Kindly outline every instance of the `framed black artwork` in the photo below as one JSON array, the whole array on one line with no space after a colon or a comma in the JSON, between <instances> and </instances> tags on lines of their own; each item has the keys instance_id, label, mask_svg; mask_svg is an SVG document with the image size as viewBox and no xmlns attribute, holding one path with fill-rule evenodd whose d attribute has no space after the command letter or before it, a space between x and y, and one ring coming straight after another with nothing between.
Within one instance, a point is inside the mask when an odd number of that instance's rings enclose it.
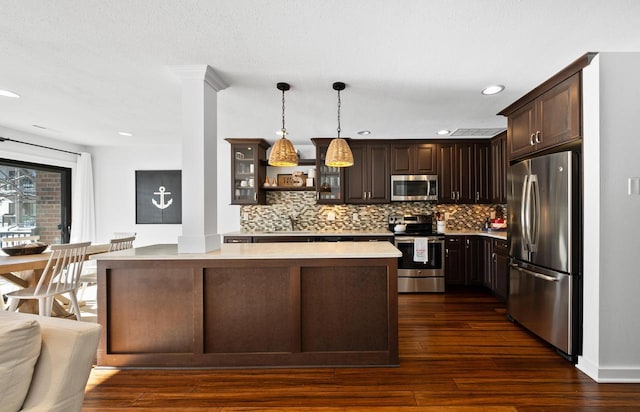
<instances>
[{"instance_id":1,"label":"framed black artwork","mask_svg":"<svg viewBox=\"0 0 640 412\"><path fill-rule=\"evenodd\" d=\"M136 224L180 224L182 215L181 182L181 170L162 170L158 171L136 171Z\"/></svg>"}]
</instances>

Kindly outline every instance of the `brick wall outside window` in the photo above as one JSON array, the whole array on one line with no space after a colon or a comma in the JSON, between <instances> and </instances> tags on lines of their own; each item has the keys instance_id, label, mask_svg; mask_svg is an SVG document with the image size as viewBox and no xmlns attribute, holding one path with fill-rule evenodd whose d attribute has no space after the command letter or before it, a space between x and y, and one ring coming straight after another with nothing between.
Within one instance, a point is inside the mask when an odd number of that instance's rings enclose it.
<instances>
[{"instance_id":1,"label":"brick wall outside window","mask_svg":"<svg viewBox=\"0 0 640 412\"><path fill-rule=\"evenodd\" d=\"M36 176L36 224L41 241L50 244L57 244L61 243L61 233L58 227L61 222L61 178L60 173L37 171Z\"/></svg>"}]
</instances>

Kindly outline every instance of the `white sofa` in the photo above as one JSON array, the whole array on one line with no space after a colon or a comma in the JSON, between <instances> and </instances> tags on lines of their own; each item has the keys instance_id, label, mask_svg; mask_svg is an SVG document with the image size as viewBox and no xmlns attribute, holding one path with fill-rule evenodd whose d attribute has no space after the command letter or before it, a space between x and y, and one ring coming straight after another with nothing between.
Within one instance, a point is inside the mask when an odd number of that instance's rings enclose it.
<instances>
[{"instance_id":1,"label":"white sofa","mask_svg":"<svg viewBox=\"0 0 640 412\"><path fill-rule=\"evenodd\" d=\"M81 410L84 397L84 391L95 357L100 334L101 326L93 323L4 311L0 310L0 412L25 411L69 412Z\"/></svg>"}]
</instances>

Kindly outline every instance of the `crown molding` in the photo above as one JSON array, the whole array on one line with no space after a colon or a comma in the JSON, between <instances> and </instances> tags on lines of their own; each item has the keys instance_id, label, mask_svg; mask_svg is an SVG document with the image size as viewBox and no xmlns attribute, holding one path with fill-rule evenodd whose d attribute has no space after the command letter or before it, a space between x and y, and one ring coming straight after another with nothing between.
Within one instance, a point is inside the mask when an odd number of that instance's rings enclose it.
<instances>
[{"instance_id":1,"label":"crown molding","mask_svg":"<svg viewBox=\"0 0 640 412\"><path fill-rule=\"evenodd\" d=\"M169 66L170 71L175 75L181 79L202 80L208 84L217 92L226 89L229 85L210 65L180 65L178 66Z\"/></svg>"}]
</instances>

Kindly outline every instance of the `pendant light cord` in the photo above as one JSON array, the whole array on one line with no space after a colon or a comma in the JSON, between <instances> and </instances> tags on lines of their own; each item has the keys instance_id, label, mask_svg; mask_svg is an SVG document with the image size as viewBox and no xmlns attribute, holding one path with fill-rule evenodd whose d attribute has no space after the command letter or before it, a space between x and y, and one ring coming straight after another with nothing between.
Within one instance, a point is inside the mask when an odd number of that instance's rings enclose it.
<instances>
[{"instance_id":1,"label":"pendant light cord","mask_svg":"<svg viewBox=\"0 0 640 412\"><path fill-rule=\"evenodd\" d=\"M337 137L340 138L341 127L340 124L340 113L341 105L340 90L338 90L338 101L337 106L338 110L337 115L338 122L337 133Z\"/></svg>"},{"instance_id":2,"label":"pendant light cord","mask_svg":"<svg viewBox=\"0 0 640 412\"><path fill-rule=\"evenodd\" d=\"M286 137L285 118L285 90L282 90L282 135L283 138Z\"/></svg>"}]
</instances>

